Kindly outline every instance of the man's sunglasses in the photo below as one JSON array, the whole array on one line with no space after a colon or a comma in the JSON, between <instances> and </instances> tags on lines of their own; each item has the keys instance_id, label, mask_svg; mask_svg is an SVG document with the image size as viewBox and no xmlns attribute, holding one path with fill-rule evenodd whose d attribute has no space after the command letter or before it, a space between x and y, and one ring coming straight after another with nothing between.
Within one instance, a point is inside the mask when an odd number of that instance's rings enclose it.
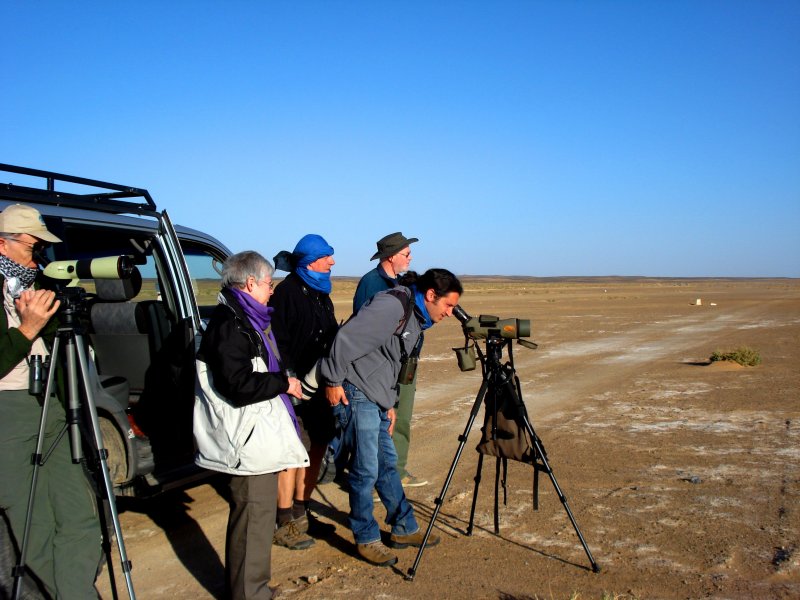
<instances>
[{"instance_id":1,"label":"man's sunglasses","mask_svg":"<svg viewBox=\"0 0 800 600\"><path fill-rule=\"evenodd\" d=\"M49 243L40 240L36 242L32 243L17 239L8 237L10 238L3 238L8 241L15 242L24 246L30 248L33 254L38 254L46 250L50 245Z\"/></svg>"}]
</instances>

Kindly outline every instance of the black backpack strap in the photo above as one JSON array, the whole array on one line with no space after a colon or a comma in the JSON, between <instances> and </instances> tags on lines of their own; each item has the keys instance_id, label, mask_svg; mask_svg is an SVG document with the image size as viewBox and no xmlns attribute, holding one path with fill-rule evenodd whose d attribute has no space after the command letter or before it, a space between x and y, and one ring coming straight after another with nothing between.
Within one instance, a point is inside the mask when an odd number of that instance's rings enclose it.
<instances>
[{"instance_id":1,"label":"black backpack strap","mask_svg":"<svg viewBox=\"0 0 800 600\"><path fill-rule=\"evenodd\" d=\"M386 293L398 299L401 303L404 309L404 315L397 328L395 334L400 334L404 333L409 319L410 318L414 308L414 302L413 297L402 290L393 288L386 291Z\"/></svg>"},{"instance_id":2,"label":"black backpack strap","mask_svg":"<svg viewBox=\"0 0 800 600\"><path fill-rule=\"evenodd\" d=\"M403 335L406 331L409 320L413 313L415 304L413 296L400 289L393 288L386 291L386 293L395 297L400 301L404 308L404 315L396 330L394 335L398 336L400 340L401 360L405 362L408 357L403 341ZM417 356L419 352L418 348L420 347L419 340L412 352L412 356Z\"/></svg>"}]
</instances>

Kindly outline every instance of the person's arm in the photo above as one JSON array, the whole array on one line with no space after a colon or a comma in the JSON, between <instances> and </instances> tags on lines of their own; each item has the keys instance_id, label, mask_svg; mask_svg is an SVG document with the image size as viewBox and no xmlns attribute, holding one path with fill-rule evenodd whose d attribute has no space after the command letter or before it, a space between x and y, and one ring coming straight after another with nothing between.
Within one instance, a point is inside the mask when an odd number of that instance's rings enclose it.
<instances>
[{"instance_id":1,"label":"person's arm","mask_svg":"<svg viewBox=\"0 0 800 600\"><path fill-rule=\"evenodd\" d=\"M60 301L56 299L53 291L43 289L23 291L19 298L14 302L21 322L18 329L27 339L33 341L56 313L60 305Z\"/></svg>"},{"instance_id":2,"label":"person's arm","mask_svg":"<svg viewBox=\"0 0 800 600\"><path fill-rule=\"evenodd\" d=\"M60 306L60 301L56 300L54 292L47 290L25 290L15 302L16 309L20 319L19 327L5 328L0 337L0 377L4 377L29 354L33 342L52 319Z\"/></svg>"},{"instance_id":3,"label":"person's arm","mask_svg":"<svg viewBox=\"0 0 800 600\"><path fill-rule=\"evenodd\" d=\"M252 346L248 335L241 331L233 318L222 318L214 324L212 316L212 321L203 337L199 358L207 363L211 372L215 389L233 405L239 407L273 398L279 394L290 392L290 382L284 374L271 372L261 373L253 372L252 353ZM296 384L293 395L299 393L299 381L295 380Z\"/></svg>"},{"instance_id":4,"label":"person's arm","mask_svg":"<svg viewBox=\"0 0 800 600\"><path fill-rule=\"evenodd\" d=\"M334 340L329 354L320 363L320 373L327 382L329 387L340 387L346 377L349 366L355 361L386 344L397 329L398 325L404 316L404 309L400 300L389 294L378 294L352 318L340 328Z\"/></svg>"},{"instance_id":5,"label":"person's arm","mask_svg":"<svg viewBox=\"0 0 800 600\"><path fill-rule=\"evenodd\" d=\"M343 388L341 385L327 385L325 388L325 396L331 406L335 406L341 403L348 405L349 403Z\"/></svg>"}]
</instances>

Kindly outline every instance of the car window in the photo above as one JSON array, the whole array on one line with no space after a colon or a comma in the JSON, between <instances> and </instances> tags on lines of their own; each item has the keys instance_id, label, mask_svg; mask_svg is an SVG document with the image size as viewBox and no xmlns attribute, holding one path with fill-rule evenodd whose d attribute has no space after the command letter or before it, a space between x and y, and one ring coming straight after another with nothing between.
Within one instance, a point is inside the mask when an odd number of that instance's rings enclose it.
<instances>
[{"instance_id":1,"label":"car window","mask_svg":"<svg viewBox=\"0 0 800 600\"><path fill-rule=\"evenodd\" d=\"M218 250L185 240L181 240L181 245L186 261L192 282L192 287L201 317L207 319L214 308L218 303L217 299L221 285L221 269L224 258L220 256Z\"/></svg>"}]
</instances>

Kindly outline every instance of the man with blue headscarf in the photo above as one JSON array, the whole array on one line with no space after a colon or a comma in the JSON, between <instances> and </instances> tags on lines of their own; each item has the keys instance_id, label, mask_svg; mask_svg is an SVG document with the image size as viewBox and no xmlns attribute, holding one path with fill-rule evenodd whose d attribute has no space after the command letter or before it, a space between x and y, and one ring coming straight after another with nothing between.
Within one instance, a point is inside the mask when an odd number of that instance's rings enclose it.
<instances>
[{"instance_id":1,"label":"man with blue headscarf","mask_svg":"<svg viewBox=\"0 0 800 600\"><path fill-rule=\"evenodd\" d=\"M331 268L335 263L333 249L321 235L309 234L302 237L291 253L284 251L275 256L276 269L289 271L289 275L277 286L270 303L274 310L272 321L273 330L284 367L291 370L302 380L320 358L326 355L338 328L331 299ZM299 469L279 474L277 543L293 549L303 549L314 543L307 533L319 536L331 533L335 527L319 522L308 510L308 503L316 482L323 456L336 433L332 410L323 393L317 393L295 409L308 436L310 465L307 469Z\"/></svg>"}]
</instances>

